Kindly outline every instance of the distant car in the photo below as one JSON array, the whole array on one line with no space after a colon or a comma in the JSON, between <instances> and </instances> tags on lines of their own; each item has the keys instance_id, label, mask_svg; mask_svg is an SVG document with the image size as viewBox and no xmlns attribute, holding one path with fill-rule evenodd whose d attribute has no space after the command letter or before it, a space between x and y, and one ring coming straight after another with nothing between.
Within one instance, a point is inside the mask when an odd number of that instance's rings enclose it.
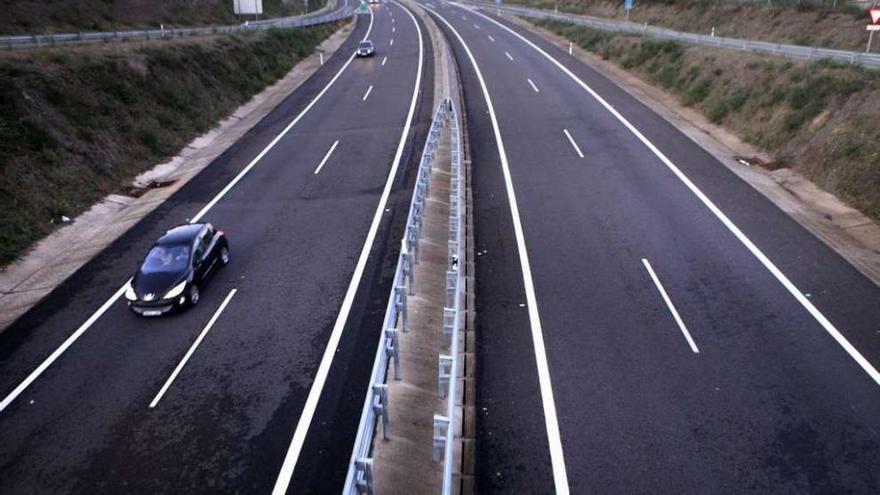
<instances>
[{"instance_id":1,"label":"distant car","mask_svg":"<svg viewBox=\"0 0 880 495\"><path fill-rule=\"evenodd\" d=\"M175 227L165 233L154 245L140 264L136 273L125 292L129 307L134 313L144 316L156 316L197 304L200 296L200 290L214 272L229 263L229 246L224 232L216 230L209 223L194 223Z\"/></svg>"},{"instance_id":2,"label":"distant car","mask_svg":"<svg viewBox=\"0 0 880 495\"><path fill-rule=\"evenodd\" d=\"M374 55L375 51L372 41L368 40L364 40L359 43L356 53L357 57L369 57Z\"/></svg>"}]
</instances>

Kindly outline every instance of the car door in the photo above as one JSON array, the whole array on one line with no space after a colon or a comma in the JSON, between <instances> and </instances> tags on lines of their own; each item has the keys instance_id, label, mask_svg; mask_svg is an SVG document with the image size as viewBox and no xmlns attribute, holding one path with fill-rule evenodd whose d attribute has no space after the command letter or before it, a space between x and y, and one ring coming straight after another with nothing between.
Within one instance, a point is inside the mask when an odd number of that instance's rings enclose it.
<instances>
[{"instance_id":1,"label":"car door","mask_svg":"<svg viewBox=\"0 0 880 495\"><path fill-rule=\"evenodd\" d=\"M205 241L206 228L199 232L193 244L193 259L194 279L200 282L204 280L210 265L209 260L209 252L208 245Z\"/></svg>"},{"instance_id":2,"label":"car door","mask_svg":"<svg viewBox=\"0 0 880 495\"><path fill-rule=\"evenodd\" d=\"M202 233L203 242L205 246L204 263L207 267L205 269L205 277L209 277L219 266L219 253L217 239L218 237L215 229L209 224L207 225Z\"/></svg>"}]
</instances>

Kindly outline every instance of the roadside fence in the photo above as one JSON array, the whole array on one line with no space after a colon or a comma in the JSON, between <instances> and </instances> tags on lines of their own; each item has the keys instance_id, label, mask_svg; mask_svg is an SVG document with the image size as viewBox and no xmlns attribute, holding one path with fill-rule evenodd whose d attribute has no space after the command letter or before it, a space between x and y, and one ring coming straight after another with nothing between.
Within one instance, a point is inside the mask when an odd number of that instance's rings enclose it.
<instances>
[{"instance_id":1,"label":"roadside fence","mask_svg":"<svg viewBox=\"0 0 880 495\"><path fill-rule=\"evenodd\" d=\"M356 13L354 7L346 6L328 14L319 15L309 14L305 15L259 21L251 21L240 25L205 27L104 32L69 33L63 34L6 36L0 37L0 47L13 48L21 48L42 47L77 43L165 39L223 34L230 34L279 28L294 28L311 26L335 22L352 16Z\"/></svg>"}]
</instances>

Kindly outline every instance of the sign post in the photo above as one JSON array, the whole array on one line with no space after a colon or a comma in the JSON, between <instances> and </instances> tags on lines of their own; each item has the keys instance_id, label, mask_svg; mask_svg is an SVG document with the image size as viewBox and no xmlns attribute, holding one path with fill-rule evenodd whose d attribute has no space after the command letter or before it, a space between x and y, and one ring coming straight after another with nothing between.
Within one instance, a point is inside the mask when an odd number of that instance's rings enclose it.
<instances>
[{"instance_id":1,"label":"sign post","mask_svg":"<svg viewBox=\"0 0 880 495\"><path fill-rule=\"evenodd\" d=\"M871 20L871 24L865 27L869 33L869 37L867 46L866 53L870 53L873 37L874 31L880 30L880 24L877 23L880 22L880 8L872 7L868 11Z\"/></svg>"},{"instance_id":2,"label":"sign post","mask_svg":"<svg viewBox=\"0 0 880 495\"><path fill-rule=\"evenodd\" d=\"M633 0L625 0L626 21L627 22L629 22L630 13L633 8Z\"/></svg>"}]
</instances>

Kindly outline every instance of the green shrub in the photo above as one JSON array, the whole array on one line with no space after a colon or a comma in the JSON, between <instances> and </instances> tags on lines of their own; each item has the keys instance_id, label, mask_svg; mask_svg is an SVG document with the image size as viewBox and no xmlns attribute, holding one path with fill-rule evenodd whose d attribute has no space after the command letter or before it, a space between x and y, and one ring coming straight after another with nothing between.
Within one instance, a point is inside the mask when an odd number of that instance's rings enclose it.
<instances>
[{"instance_id":1,"label":"green shrub","mask_svg":"<svg viewBox=\"0 0 880 495\"><path fill-rule=\"evenodd\" d=\"M683 102L686 106L692 106L703 101L708 96L712 90L712 81L707 78L700 81L696 84L690 87L684 95Z\"/></svg>"}]
</instances>

